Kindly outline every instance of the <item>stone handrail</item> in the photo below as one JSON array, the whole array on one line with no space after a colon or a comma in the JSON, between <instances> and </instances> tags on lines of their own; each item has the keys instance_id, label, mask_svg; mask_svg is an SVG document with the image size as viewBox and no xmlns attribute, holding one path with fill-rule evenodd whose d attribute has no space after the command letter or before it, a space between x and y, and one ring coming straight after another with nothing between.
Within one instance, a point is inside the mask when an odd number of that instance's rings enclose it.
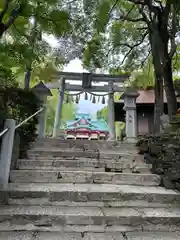
<instances>
[{"instance_id":1,"label":"stone handrail","mask_svg":"<svg viewBox=\"0 0 180 240\"><path fill-rule=\"evenodd\" d=\"M0 134L0 138L1 137L8 131L8 128L4 129Z\"/></svg>"},{"instance_id":2,"label":"stone handrail","mask_svg":"<svg viewBox=\"0 0 180 240\"><path fill-rule=\"evenodd\" d=\"M27 122L32 118L37 115L42 111L43 111L44 108L42 108L40 109L32 115L31 116L27 118L23 121L17 125L16 124L15 129L19 128L21 126L25 123ZM6 128L0 133L0 137L2 137L8 130L8 128Z\"/></svg>"},{"instance_id":3,"label":"stone handrail","mask_svg":"<svg viewBox=\"0 0 180 240\"><path fill-rule=\"evenodd\" d=\"M20 127L34 117L44 110L44 108L40 108L40 109L29 117L27 118L17 125L14 119L6 119L4 129L1 133L0 131L0 137L2 137L2 140L0 152L0 188L4 188L3 189L7 188L9 178L10 170L11 166L12 154L13 149L14 141L15 130Z\"/></svg>"},{"instance_id":4,"label":"stone handrail","mask_svg":"<svg viewBox=\"0 0 180 240\"><path fill-rule=\"evenodd\" d=\"M31 116L27 118L23 121L17 125L16 125L15 129L19 128L21 126L25 123L27 122L35 116L37 115L45 109L43 108L40 109L32 115Z\"/></svg>"}]
</instances>

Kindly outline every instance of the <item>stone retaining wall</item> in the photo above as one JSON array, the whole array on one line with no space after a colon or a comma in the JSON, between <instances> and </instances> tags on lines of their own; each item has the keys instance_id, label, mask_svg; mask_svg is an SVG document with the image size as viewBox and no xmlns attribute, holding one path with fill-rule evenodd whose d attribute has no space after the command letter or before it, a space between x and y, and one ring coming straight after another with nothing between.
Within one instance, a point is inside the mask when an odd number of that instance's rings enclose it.
<instances>
[{"instance_id":1,"label":"stone retaining wall","mask_svg":"<svg viewBox=\"0 0 180 240\"><path fill-rule=\"evenodd\" d=\"M144 136L140 138L137 144L139 148L139 152L140 154L144 154L144 159L146 163L152 164L152 173L157 174L161 176L161 186L164 186L165 188L172 189L176 189L180 191L180 133L175 133L177 134L164 134L156 136Z\"/></svg>"}]
</instances>

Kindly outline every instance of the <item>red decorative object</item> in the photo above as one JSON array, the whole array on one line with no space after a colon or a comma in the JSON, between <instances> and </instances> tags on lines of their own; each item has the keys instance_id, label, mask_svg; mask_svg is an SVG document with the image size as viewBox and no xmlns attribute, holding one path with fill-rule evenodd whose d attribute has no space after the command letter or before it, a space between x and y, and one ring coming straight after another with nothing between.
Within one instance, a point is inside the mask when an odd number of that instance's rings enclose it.
<instances>
[{"instance_id":1,"label":"red decorative object","mask_svg":"<svg viewBox=\"0 0 180 240\"><path fill-rule=\"evenodd\" d=\"M179 115L180 113L180 109L179 107L177 111L178 113Z\"/></svg>"}]
</instances>

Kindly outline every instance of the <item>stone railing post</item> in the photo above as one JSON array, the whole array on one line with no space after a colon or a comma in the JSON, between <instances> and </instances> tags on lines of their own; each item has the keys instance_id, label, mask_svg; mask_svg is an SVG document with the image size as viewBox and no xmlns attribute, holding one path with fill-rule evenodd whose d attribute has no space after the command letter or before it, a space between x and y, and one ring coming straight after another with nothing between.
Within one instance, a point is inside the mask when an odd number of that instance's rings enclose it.
<instances>
[{"instance_id":1,"label":"stone railing post","mask_svg":"<svg viewBox=\"0 0 180 240\"><path fill-rule=\"evenodd\" d=\"M129 91L131 90L127 91L123 94L124 102L124 109L126 112L126 141L131 142L135 142L137 137L137 120L136 103L136 99L139 95L139 93L135 91Z\"/></svg>"},{"instance_id":2,"label":"stone railing post","mask_svg":"<svg viewBox=\"0 0 180 240\"><path fill-rule=\"evenodd\" d=\"M4 129L8 128L8 130L2 137L2 142L0 154L0 187L4 189L7 188L9 177L10 172L12 155L14 139L15 129L15 120L11 119L7 119L5 123Z\"/></svg>"}]
</instances>

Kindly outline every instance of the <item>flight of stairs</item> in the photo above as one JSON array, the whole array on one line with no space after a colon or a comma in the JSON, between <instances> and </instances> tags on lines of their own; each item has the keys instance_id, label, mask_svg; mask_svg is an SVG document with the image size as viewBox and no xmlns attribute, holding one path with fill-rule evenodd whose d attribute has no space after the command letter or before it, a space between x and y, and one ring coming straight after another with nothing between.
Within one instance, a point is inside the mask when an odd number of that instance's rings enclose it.
<instances>
[{"instance_id":1,"label":"flight of stairs","mask_svg":"<svg viewBox=\"0 0 180 240\"><path fill-rule=\"evenodd\" d=\"M17 170L11 170L9 188L5 191L0 190L0 240L111 240L171 240L180 239L180 193L159 187L161 177L151 174L150 170L151 166L144 163L142 157L137 154L135 146L131 144L107 142L103 141L76 141L46 138L48 139L38 140L29 152L29 159L19 160L17 164Z\"/></svg>"}]
</instances>

